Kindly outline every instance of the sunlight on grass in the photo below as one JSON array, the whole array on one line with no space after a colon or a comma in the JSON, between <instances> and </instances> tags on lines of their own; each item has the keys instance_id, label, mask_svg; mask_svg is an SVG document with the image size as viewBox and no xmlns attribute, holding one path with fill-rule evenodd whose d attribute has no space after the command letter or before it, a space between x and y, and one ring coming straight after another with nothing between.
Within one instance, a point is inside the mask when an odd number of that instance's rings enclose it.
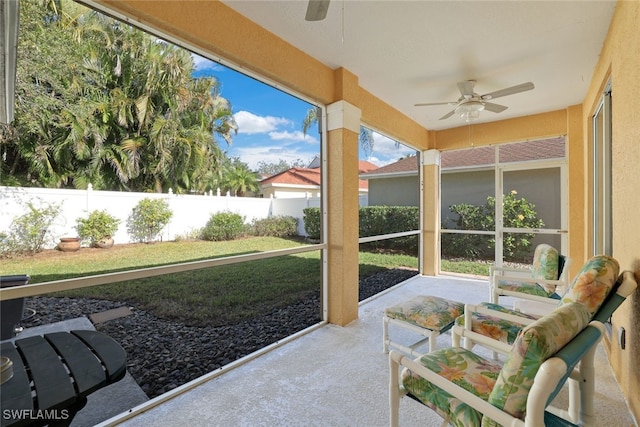
<instances>
[{"instance_id":1,"label":"sunlight on grass","mask_svg":"<svg viewBox=\"0 0 640 427\"><path fill-rule=\"evenodd\" d=\"M302 246L305 242L293 240L269 237L260 237L221 242L197 241L166 242L162 243L117 245L109 249L84 248L76 252L62 252L55 250L48 250L32 256L17 257L3 260L0 269L1 275L26 274L31 275L30 284L53 280L140 268L172 264L214 258Z\"/></svg>"},{"instance_id":2,"label":"sunlight on grass","mask_svg":"<svg viewBox=\"0 0 640 427\"><path fill-rule=\"evenodd\" d=\"M86 297L127 302L165 318L177 320L190 325L219 326L253 318L300 301L318 297L320 293L321 275L320 250L309 252L166 275L62 292L51 296ZM303 240L262 237L254 237L223 242L190 241L119 245L107 250L84 248L77 252L45 251L36 255L4 259L0 268L1 275L27 274L31 276L30 283L35 283L133 269L296 247L306 244ZM365 277L392 268L418 268L418 258L401 254L359 252L359 277ZM454 262L442 260L442 271L487 276L489 265L467 261Z\"/></svg>"}]
</instances>

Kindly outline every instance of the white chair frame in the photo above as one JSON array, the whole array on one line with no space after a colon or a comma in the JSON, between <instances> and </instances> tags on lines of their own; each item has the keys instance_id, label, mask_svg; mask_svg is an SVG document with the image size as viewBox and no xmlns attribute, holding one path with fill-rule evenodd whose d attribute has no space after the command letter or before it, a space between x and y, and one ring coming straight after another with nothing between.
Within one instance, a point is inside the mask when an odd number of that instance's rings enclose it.
<instances>
[{"instance_id":1,"label":"white chair frame","mask_svg":"<svg viewBox=\"0 0 640 427\"><path fill-rule=\"evenodd\" d=\"M511 345L495 340L472 330L472 316L474 312L487 315L523 325L523 327L535 321L536 320L490 309L489 307L478 305L466 304L464 312L464 326L455 325L451 328L452 346L460 346L464 337L464 348L471 350L477 344L494 351L494 358L496 357L495 353L506 354L510 351ZM617 301L612 302L616 306L607 308L612 312L630 295L637 289L637 284L633 271L626 270L621 273L622 277L622 282L616 291L615 297ZM601 317L602 313L600 311L593 316L596 318ZM605 319L598 319L604 322Z\"/></svg>"},{"instance_id":2,"label":"white chair frame","mask_svg":"<svg viewBox=\"0 0 640 427\"><path fill-rule=\"evenodd\" d=\"M490 297L491 302L497 304L500 296L510 296L535 301L552 304L559 301L553 298L527 294L522 292L512 291L499 288L498 283L502 280L536 284L546 284L556 286L556 293L560 294L569 286L569 272L571 264L571 258L565 256L565 262L560 276L558 280L554 280L538 279L531 277L531 268L519 268L491 266L489 273Z\"/></svg>"},{"instance_id":3,"label":"white chair frame","mask_svg":"<svg viewBox=\"0 0 640 427\"><path fill-rule=\"evenodd\" d=\"M580 357L580 361L572 371L568 373L568 366L561 357L552 357L544 362L536 375L527 400L526 416L524 421L512 416L426 368L417 361L393 350L389 354L390 381L389 385L390 423L391 427L397 427L399 422L399 399L407 394L399 381L400 367L406 367L416 374L426 379L476 410L505 426L522 427L545 427L545 411L574 423L584 426L592 425L594 417L593 399L595 391L595 376L594 359L597 346L604 334L604 327L601 322L593 321L574 340L590 329L588 333L592 333L594 327L597 331L597 337L586 352ZM548 407L547 403L555 390L565 378L569 385L569 401L567 409ZM445 418L443 427L449 422Z\"/></svg>"}]
</instances>

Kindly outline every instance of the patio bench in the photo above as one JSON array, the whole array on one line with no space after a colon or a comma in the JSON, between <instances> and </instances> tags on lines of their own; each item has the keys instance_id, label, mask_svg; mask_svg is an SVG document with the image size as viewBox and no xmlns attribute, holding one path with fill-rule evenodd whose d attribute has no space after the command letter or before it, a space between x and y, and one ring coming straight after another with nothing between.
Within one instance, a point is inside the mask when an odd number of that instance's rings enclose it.
<instances>
[{"instance_id":1,"label":"patio bench","mask_svg":"<svg viewBox=\"0 0 640 427\"><path fill-rule=\"evenodd\" d=\"M34 426L45 425L54 426L69 425L77 412L85 406L88 395L123 378L126 373L126 352L116 341L104 334L91 330L77 330L69 332L57 332L0 343L0 356L10 359L12 371L0 386L1 426Z\"/></svg>"}]
</instances>

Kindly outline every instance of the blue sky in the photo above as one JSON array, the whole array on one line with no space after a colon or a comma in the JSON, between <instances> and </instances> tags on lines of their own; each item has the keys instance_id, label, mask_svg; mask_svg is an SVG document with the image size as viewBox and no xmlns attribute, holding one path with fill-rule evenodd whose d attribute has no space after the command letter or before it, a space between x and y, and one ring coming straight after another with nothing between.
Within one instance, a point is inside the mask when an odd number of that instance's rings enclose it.
<instances>
[{"instance_id":1,"label":"blue sky","mask_svg":"<svg viewBox=\"0 0 640 427\"><path fill-rule=\"evenodd\" d=\"M258 162L277 163L282 159L290 163L299 159L306 165L320 152L319 136L315 126L305 136L302 131L302 122L312 105L304 101L226 67L198 56L194 55L196 69L195 76L215 76L220 83L221 95L231 102L234 117L239 127L238 134L233 137L233 144L229 146L222 140L222 148L226 150L229 157L238 157L252 168L256 168ZM368 159L361 150L360 159L369 161L379 166L395 162L400 158L416 151L404 146L396 147L395 141L374 132L374 150Z\"/></svg>"}]
</instances>

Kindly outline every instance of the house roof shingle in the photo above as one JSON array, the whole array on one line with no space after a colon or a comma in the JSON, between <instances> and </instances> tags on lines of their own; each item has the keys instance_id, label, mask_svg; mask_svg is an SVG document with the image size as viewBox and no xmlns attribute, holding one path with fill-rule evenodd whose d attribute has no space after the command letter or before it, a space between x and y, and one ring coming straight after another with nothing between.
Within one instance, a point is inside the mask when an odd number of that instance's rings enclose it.
<instances>
[{"instance_id":1,"label":"house roof shingle","mask_svg":"<svg viewBox=\"0 0 640 427\"><path fill-rule=\"evenodd\" d=\"M319 169L315 169L294 167L261 180L261 184L272 184L276 183L281 184L314 185L320 185L321 179Z\"/></svg>"},{"instance_id":2,"label":"house roof shingle","mask_svg":"<svg viewBox=\"0 0 640 427\"><path fill-rule=\"evenodd\" d=\"M312 186L321 186L321 176L319 168L305 168L295 167L263 179L260 182L261 185L265 185L269 184L274 185L282 184ZM376 165L367 161L359 161L359 174L366 173L371 171L377 169ZM368 189L368 180L359 180L359 189Z\"/></svg>"},{"instance_id":3,"label":"house roof shingle","mask_svg":"<svg viewBox=\"0 0 640 427\"><path fill-rule=\"evenodd\" d=\"M546 139L501 145L499 150L500 162L505 163L520 161L537 160L556 158L561 158L565 156L565 150L564 137ZM495 146L485 146L472 149L465 149L441 152L441 168L465 167L488 165L494 164ZM418 163L416 157L412 156L374 170L365 175L370 178L392 174L398 174L402 172L414 172L418 170Z\"/></svg>"}]
</instances>

